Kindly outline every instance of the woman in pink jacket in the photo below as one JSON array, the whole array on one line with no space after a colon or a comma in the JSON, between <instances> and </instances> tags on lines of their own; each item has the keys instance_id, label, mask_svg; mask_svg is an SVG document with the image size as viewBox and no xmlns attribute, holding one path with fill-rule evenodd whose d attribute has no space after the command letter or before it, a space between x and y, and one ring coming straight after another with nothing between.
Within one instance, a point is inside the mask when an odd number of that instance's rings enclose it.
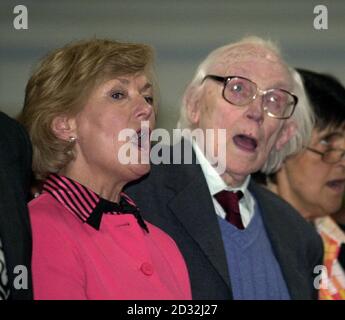
<instances>
[{"instance_id":1,"label":"woman in pink jacket","mask_svg":"<svg viewBox=\"0 0 345 320\"><path fill-rule=\"evenodd\" d=\"M34 299L191 299L188 274L183 258L173 240L161 230L143 220L133 200L121 191L124 185L149 172L150 133L154 125L157 105L156 90L152 68L152 50L149 46L96 39L68 45L49 54L41 63L28 82L21 120L28 130L33 144L33 169L38 179L44 181L42 194L29 203L33 237L33 255L32 262Z\"/></svg>"}]
</instances>

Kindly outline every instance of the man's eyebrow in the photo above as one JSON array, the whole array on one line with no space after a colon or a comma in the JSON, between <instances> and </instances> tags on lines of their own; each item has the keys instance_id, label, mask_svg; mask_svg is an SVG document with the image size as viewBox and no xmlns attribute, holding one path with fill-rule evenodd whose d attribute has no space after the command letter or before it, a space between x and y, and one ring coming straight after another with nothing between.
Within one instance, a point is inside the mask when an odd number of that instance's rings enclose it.
<instances>
[{"instance_id":1,"label":"man's eyebrow","mask_svg":"<svg viewBox=\"0 0 345 320\"><path fill-rule=\"evenodd\" d=\"M274 88L288 90L290 89L290 86L285 82L280 81L278 82L277 82L273 85L266 89L266 90L269 89Z\"/></svg>"}]
</instances>

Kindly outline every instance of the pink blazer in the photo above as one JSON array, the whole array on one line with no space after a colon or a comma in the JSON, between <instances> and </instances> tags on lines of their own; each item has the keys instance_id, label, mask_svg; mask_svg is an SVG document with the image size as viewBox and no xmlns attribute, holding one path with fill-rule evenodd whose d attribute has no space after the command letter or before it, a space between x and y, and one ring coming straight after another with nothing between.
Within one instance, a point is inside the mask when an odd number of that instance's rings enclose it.
<instances>
[{"instance_id":1,"label":"pink blazer","mask_svg":"<svg viewBox=\"0 0 345 320\"><path fill-rule=\"evenodd\" d=\"M180 299L191 299L191 294L189 278L184 260L174 241L165 233L153 225L147 223L150 233L146 233L138 224L134 216L129 214L117 215L105 214L102 219L100 230L96 230L76 217L62 204L57 201L48 193L44 193L29 203L29 208L32 227L33 245L32 267L33 279L34 299L139 299L157 300Z\"/></svg>"}]
</instances>

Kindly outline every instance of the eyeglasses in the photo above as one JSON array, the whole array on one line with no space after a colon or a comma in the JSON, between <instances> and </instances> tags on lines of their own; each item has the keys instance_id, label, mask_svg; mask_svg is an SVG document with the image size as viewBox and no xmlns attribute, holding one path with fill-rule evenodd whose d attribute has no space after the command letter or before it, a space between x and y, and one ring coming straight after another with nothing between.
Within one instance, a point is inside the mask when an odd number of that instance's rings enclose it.
<instances>
[{"instance_id":1,"label":"eyeglasses","mask_svg":"<svg viewBox=\"0 0 345 320\"><path fill-rule=\"evenodd\" d=\"M279 119L287 119L291 117L294 111L298 101L298 97L284 89L277 88L266 90L260 90L254 82L246 78L238 76L230 76L224 77L213 75L206 75L203 80L210 78L216 81L221 82L224 84L222 95L225 100L230 103L237 106L243 106L247 105L257 98L258 94L263 97L262 102L263 109L268 116Z\"/></svg>"},{"instance_id":2,"label":"eyeglasses","mask_svg":"<svg viewBox=\"0 0 345 320\"><path fill-rule=\"evenodd\" d=\"M334 164L340 161L345 159L345 150L343 149L329 149L324 152L319 151L315 149L308 147L306 149L319 155L321 155L321 159L326 163L330 164Z\"/></svg>"}]
</instances>

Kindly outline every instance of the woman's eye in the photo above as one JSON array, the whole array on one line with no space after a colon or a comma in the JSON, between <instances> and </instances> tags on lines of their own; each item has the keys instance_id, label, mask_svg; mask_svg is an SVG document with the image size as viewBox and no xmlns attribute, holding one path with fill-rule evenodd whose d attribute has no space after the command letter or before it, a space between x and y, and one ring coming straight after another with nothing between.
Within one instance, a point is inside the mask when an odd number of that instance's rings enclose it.
<instances>
[{"instance_id":1,"label":"woman's eye","mask_svg":"<svg viewBox=\"0 0 345 320\"><path fill-rule=\"evenodd\" d=\"M328 140L324 139L323 139L319 141L319 143L324 150L329 149L331 146L330 142Z\"/></svg>"},{"instance_id":2,"label":"woman's eye","mask_svg":"<svg viewBox=\"0 0 345 320\"><path fill-rule=\"evenodd\" d=\"M148 104L153 105L154 100L152 96L145 96L144 98Z\"/></svg>"},{"instance_id":3,"label":"woman's eye","mask_svg":"<svg viewBox=\"0 0 345 320\"><path fill-rule=\"evenodd\" d=\"M122 92L113 92L111 95L111 97L115 100L120 100L124 98L125 96L126 95Z\"/></svg>"},{"instance_id":4,"label":"woman's eye","mask_svg":"<svg viewBox=\"0 0 345 320\"><path fill-rule=\"evenodd\" d=\"M329 142L327 140L323 139L321 141L320 139L320 144L323 145L329 145Z\"/></svg>"}]
</instances>

